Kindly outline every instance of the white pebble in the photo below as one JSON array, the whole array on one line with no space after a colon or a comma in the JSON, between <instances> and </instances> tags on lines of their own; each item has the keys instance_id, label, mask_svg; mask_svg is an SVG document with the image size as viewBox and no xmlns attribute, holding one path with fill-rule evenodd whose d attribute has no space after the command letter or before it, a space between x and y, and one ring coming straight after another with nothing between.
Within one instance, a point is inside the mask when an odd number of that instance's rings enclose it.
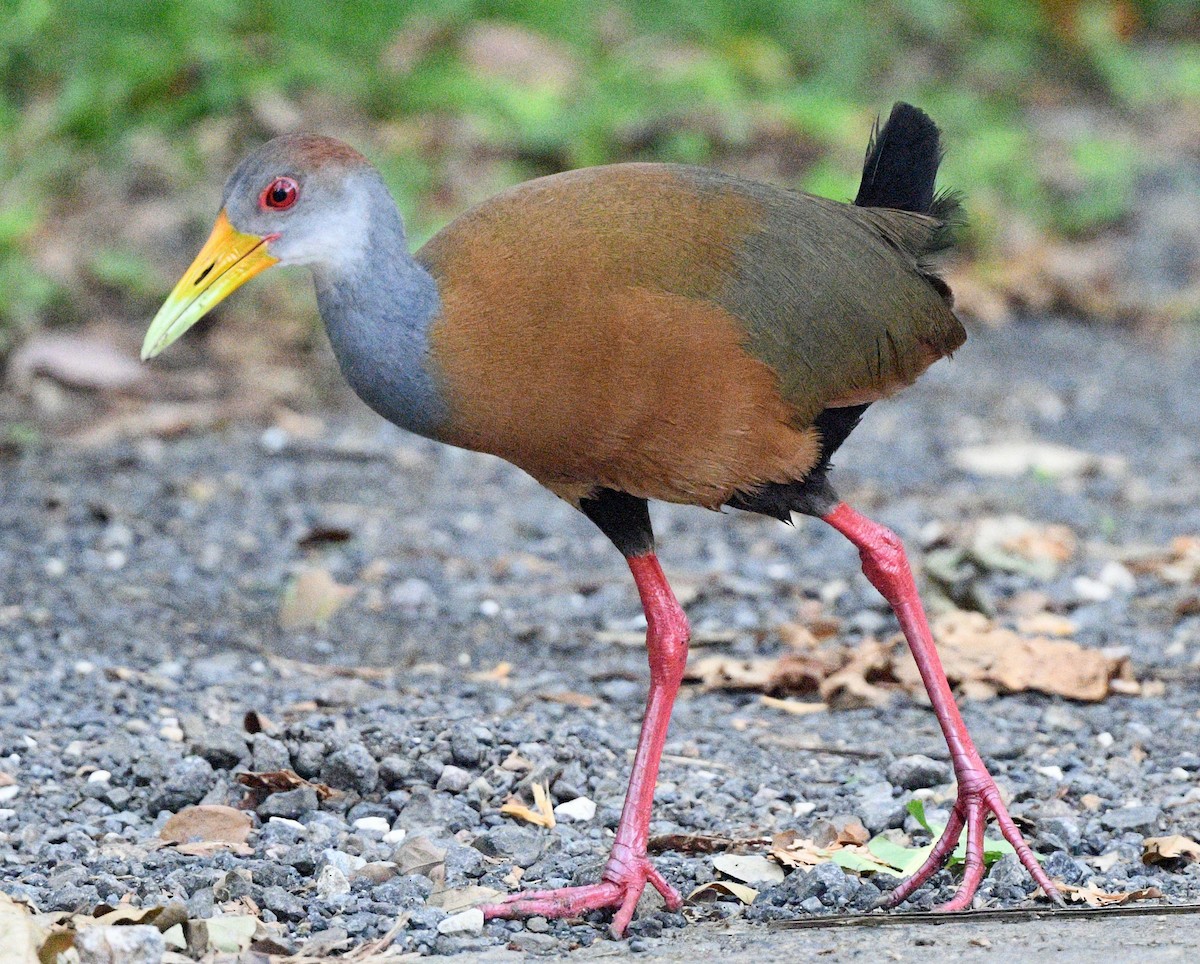
<instances>
[{"instance_id":1,"label":"white pebble","mask_svg":"<svg viewBox=\"0 0 1200 964\"><path fill-rule=\"evenodd\" d=\"M1054 780L1060 782L1064 779L1064 773L1060 766L1054 765L1042 767L1036 767L1038 773Z\"/></svg>"},{"instance_id":2,"label":"white pebble","mask_svg":"<svg viewBox=\"0 0 1200 964\"><path fill-rule=\"evenodd\" d=\"M74 667L74 672L79 675L88 675L95 671L96 665L86 660L80 660L75 662Z\"/></svg>"},{"instance_id":3,"label":"white pebble","mask_svg":"<svg viewBox=\"0 0 1200 964\"><path fill-rule=\"evenodd\" d=\"M1104 602L1110 599L1114 593L1113 587L1104 582L1084 576L1078 576L1072 581L1072 586L1075 593L1081 600L1089 602Z\"/></svg>"},{"instance_id":4,"label":"white pebble","mask_svg":"<svg viewBox=\"0 0 1200 964\"><path fill-rule=\"evenodd\" d=\"M66 570L66 565L64 561L58 558L49 558L44 564L44 572L46 576L53 578L58 578L65 574Z\"/></svg>"},{"instance_id":5,"label":"white pebble","mask_svg":"<svg viewBox=\"0 0 1200 964\"><path fill-rule=\"evenodd\" d=\"M0 822L16 815L16 811L15 810L7 808L0 808Z\"/></svg>"},{"instance_id":6,"label":"white pebble","mask_svg":"<svg viewBox=\"0 0 1200 964\"><path fill-rule=\"evenodd\" d=\"M1111 747L1114 744L1115 740L1111 732L1103 731L1096 736L1096 741L1101 747L1106 749Z\"/></svg>"},{"instance_id":7,"label":"white pebble","mask_svg":"<svg viewBox=\"0 0 1200 964\"><path fill-rule=\"evenodd\" d=\"M494 617L501 612L501 607L499 603L494 600L486 599L480 603L479 608L480 613L484 616L490 618Z\"/></svg>"},{"instance_id":8,"label":"white pebble","mask_svg":"<svg viewBox=\"0 0 1200 964\"><path fill-rule=\"evenodd\" d=\"M331 865L326 865L321 871L316 884L316 891L319 897L325 900L344 895L349 894L352 888L346 876L338 869Z\"/></svg>"},{"instance_id":9,"label":"white pebble","mask_svg":"<svg viewBox=\"0 0 1200 964\"><path fill-rule=\"evenodd\" d=\"M596 813L596 803L591 799L584 797L578 797L569 801L563 802L554 808L555 816L567 822L584 822L592 820Z\"/></svg>"},{"instance_id":10,"label":"white pebble","mask_svg":"<svg viewBox=\"0 0 1200 964\"><path fill-rule=\"evenodd\" d=\"M397 828L389 831L382 836L382 842L386 844L395 845L404 841L407 833L406 829L402 828Z\"/></svg>"},{"instance_id":11,"label":"white pebble","mask_svg":"<svg viewBox=\"0 0 1200 964\"><path fill-rule=\"evenodd\" d=\"M278 816L270 816L268 823L273 824L286 826L300 833L306 833L307 829L305 825L295 820Z\"/></svg>"},{"instance_id":12,"label":"white pebble","mask_svg":"<svg viewBox=\"0 0 1200 964\"><path fill-rule=\"evenodd\" d=\"M1112 560L1105 564L1098 576L1099 581L1117 591L1121 592L1130 593L1136 589L1136 581L1130 570L1119 562Z\"/></svg>"},{"instance_id":13,"label":"white pebble","mask_svg":"<svg viewBox=\"0 0 1200 964\"><path fill-rule=\"evenodd\" d=\"M184 731L177 725L166 725L161 728L159 732L161 737L172 742L183 742L184 738Z\"/></svg>"},{"instance_id":14,"label":"white pebble","mask_svg":"<svg viewBox=\"0 0 1200 964\"><path fill-rule=\"evenodd\" d=\"M483 932L484 918L483 911L479 908L471 908L459 913L448 916L438 923L437 929L440 934L447 935L459 935L478 936Z\"/></svg>"},{"instance_id":15,"label":"white pebble","mask_svg":"<svg viewBox=\"0 0 1200 964\"><path fill-rule=\"evenodd\" d=\"M383 836L389 832L390 826L389 822L384 818L376 816L367 816L354 820L353 825L354 829L366 834Z\"/></svg>"},{"instance_id":16,"label":"white pebble","mask_svg":"<svg viewBox=\"0 0 1200 964\"><path fill-rule=\"evenodd\" d=\"M11 801L19 794L21 788L16 785L0 786L0 803Z\"/></svg>"},{"instance_id":17,"label":"white pebble","mask_svg":"<svg viewBox=\"0 0 1200 964\"><path fill-rule=\"evenodd\" d=\"M119 570L125 567L128 561L127 554L123 551L119 549L112 549L106 553L104 559L106 567L111 570Z\"/></svg>"},{"instance_id":18,"label":"white pebble","mask_svg":"<svg viewBox=\"0 0 1200 964\"><path fill-rule=\"evenodd\" d=\"M1174 779L1183 781L1190 780L1190 775L1187 770L1186 770L1181 767L1173 767L1169 774Z\"/></svg>"},{"instance_id":19,"label":"white pebble","mask_svg":"<svg viewBox=\"0 0 1200 964\"><path fill-rule=\"evenodd\" d=\"M89 784L100 783L106 783L110 781L112 775L108 770L98 769L89 774L87 781Z\"/></svg>"}]
</instances>

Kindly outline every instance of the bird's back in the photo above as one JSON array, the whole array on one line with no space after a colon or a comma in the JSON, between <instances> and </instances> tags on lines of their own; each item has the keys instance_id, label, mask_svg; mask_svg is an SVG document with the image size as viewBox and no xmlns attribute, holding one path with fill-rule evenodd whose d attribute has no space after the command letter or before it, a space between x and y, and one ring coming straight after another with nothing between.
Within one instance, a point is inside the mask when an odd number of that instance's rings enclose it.
<instances>
[{"instance_id":1,"label":"bird's back","mask_svg":"<svg viewBox=\"0 0 1200 964\"><path fill-rule=\"evenodd\" d=\"M812 421L826 408L874 400L912 381L928 364L956 348L966 336L941 292L920 265L941 222L921 214L846 205L697 168L670 165L628 164L579 170L521 184L466 213L433 238L416 256L437 281L443 310L432 330L432 352L450 407L445 440L505 457L572 501L601 486L653 498L718 506L740 489L802 479L817 461L821 443Z\"/></svg>"}]
</instances>

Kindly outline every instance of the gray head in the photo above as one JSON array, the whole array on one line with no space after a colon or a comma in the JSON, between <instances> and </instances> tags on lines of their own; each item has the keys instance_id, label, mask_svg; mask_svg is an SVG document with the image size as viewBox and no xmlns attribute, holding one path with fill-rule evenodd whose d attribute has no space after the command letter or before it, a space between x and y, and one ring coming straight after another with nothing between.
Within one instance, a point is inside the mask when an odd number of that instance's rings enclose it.
<instances>
[{"instance_id":1,"label":"gray head","mask_svg":"<svg viewBox=\"0 0 1200 964\"><path fill-rule=\"evenodd\" d=\"M403 249L403 226L379 174L361 154L339 140L314 134L296 134L275 138L245 158L225 184L223 206L212 235L152 322L143 345L143 359L158 354L230 293L258 273L276 264L307 265L320 277L332 278L352 274L368 253L369 244L382 238Z\"/></svg>"}]
</instances>

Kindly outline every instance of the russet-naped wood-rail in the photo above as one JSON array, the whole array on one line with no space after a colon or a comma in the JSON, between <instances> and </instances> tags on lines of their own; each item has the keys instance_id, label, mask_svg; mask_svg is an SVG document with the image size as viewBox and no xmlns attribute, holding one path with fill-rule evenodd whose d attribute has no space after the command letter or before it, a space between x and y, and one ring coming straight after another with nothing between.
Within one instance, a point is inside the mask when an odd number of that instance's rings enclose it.
<instances>
[{"instance_id":1,"label":"russet-naped wood-rail","mask_svg":"<svg viewBox=\"0 0 1200 964\"><path fill-rule=\"evenodd\" d=\"M899 103L869 142L859 194L851 205L688 166L629 163L572 171L519 184L460 216L412 255L401 218L379 174L360 153L332 138L301 133L274 139L246 158L229 179L213 234L148 329L142 358L154 357L239 285L273 264L306 264L312 269L319 307L341 370L359 396L388 421L432 439L504 457L585 513L626 557L646 616L651 687L626 799L608 862L594 885L513 895L484 909L487 917L574 916L599 907L615 909L612 932L623 934L648 881L674 910L682 899L647 859L648 827L660 758L687 654L689 624L656 559L647 499L717 508L728 506L789 521L792 513L816 516L857 546L865 575L890 603L911 648L949 748L959 788L949 824L924 865L890 895L892 905L903 900L945 862L966 826L968 839L964 878L947 910L967 907L984 875L983 829L989 811L1045 893L1059 898L1008 813L956 707L899 538L839 500L829 481L830 459L871 404L908 384L966 340L946 286L929 262L949 242L956 200L933 189L940 156L938 128L921 110Z\"/></svg>"}]
</instances>

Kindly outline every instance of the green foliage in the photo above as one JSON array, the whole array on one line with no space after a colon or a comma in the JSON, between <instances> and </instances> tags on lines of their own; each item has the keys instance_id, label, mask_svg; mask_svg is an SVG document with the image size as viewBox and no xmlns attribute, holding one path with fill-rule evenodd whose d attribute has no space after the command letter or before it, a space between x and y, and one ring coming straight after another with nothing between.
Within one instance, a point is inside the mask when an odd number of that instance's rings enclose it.
<instances>
[{"instance_id":1,"label":"green foliage","mask_svg":"<svg viewBox=\"0 0 1200 964\"><path fill-rule=\"evenodd\" d=\"M376 124L454 122L484 155L502 158L491 174L510 181L561 168L633 158L719 163L756 144L766 129L793 144L804 160L796 185L844 199L854 194L868 121L898 98L929 108L952 144L944 181L963 190L970 201L976 243L985 243L999 213L1015 206L1039 224L1064 232L1092 231L1123 216L1141 159L1129 145L1093 131L1070 144L1071 186L1050 181L1039 162L1039 134L1029 126L1026 109L1039 101L1086 92L1135 113L1153 102L1200 102L1200 55L1191 0L1144 0L1136 5L1146 42L1128 42L1115 25L1112 0L1080 1L1072 36L1048 22L1037 0L891 0L882 4L861 0L292 0L6 0L0 22L0 284L0 333L49 314L62 292L29 256L29 243L60 204L86 196L85 172L120 170L135 139L151 134L176 152L181 177L198 172L206 123L228 118L252 140L271 99L304 106L312 100ZM379 163L421 238L454 213L435 199L453 152L395 138ZM521 27L555 52L547 70L519 78L471 59L468 42L482 23ZM142 254L104 250L90 255L89 272L102 283L136 295L144 294Z\"/></svg>"}]
</instances>

